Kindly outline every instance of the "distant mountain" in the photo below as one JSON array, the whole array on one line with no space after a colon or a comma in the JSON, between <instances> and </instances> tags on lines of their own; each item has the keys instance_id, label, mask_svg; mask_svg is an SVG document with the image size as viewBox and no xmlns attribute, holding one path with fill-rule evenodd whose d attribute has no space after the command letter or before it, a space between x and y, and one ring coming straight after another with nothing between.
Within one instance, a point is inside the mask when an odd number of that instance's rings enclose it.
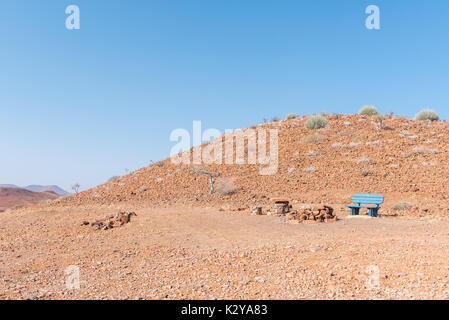
<instances>
[{"instance_id":1,"label":"distant mountain","mask_svg":"<svg viewBox=\"0 0 449 320\"><path fill-rule=\"evenodd\" d=\"M31 185L24 187L23 188L16 185L10 184L0 184L0 188L16 188L23 189L35 192L43 192L50 191L58 195L62 196L66 196L72 194L55 185L46 186L36 185Z\"/></svg>"},{"instance_id":2,"label":"distant mountain","mask_svg":"<svg viewBox=\"0 0 449 320\"><path fill-rule=\"evenodd\" d=\"M19 206L34 204L39 203L43 201L56 199L61 196L56 194L52 191L44 192L35 192L31 191L21 188L6 188L0 187L0 212L1 212L9 208L13 208Z\"/></svg>"},{"instance_id":3,"label":"distant mountain","mask_svg":"<svg viewBox=\"0 0 449 320\"><path fill-rule=\"evenodd\" d=\"M35 192L46 192L50 191L53 192L58 195L65 196L72 194L55 185L47 186L35 185L31 185L24 188L24 189Z\"/></svg>"},{"instance_id":4,"label":"distant mountain","mask_svg":"<svg viewBox=\"0 0 449 320\"><path fill-rule=\"evenodd\" d=\"M19 188L21 187L11 184L0 184L0 188Z\"/></svg>"}]
</instances>

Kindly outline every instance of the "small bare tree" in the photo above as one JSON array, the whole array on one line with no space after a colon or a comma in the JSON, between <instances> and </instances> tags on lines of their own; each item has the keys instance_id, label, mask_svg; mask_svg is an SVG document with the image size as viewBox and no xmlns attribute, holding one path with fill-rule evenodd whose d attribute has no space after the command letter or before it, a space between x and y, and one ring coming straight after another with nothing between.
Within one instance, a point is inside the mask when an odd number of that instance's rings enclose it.
<instances>
[{"instance_id":1,"label":"small bare tree","mask_svg":"<svg viewBox=\"0 0 449 320\"><path fill-rule=\"evenodd\" d=\"M79 183L75 183L72 187L71 186L72 190L74 190L76 194L78 194L80 186L80 185Z\"/></svg>"},{"instance_id":2,"label":"small bare tree","mask_svg":"<svg viewBox=\"0 0 449 320\"><path fill-rule=\"evenodd\" d=\"M375 120L377 124L377 129L380 130L384 128L385 126L384 122L385 118L383 115L374 115L373 118L374 122Z\"/></svg>"},{"instance_id":3,"label":"small bare tree","mask_svg":"<svg viewBox=\"0 0 449 320\"><path fill-rule=\"evenodd\" d=\"M203 167L199 168L195 167L190 167L190 171L192 172L200 175L204 175L208 177L210 185L210 194L213 194L214 192L214 178L218 177L221 175L218 173L213 172L208 169Z\"/></svg>"}]
</instances>

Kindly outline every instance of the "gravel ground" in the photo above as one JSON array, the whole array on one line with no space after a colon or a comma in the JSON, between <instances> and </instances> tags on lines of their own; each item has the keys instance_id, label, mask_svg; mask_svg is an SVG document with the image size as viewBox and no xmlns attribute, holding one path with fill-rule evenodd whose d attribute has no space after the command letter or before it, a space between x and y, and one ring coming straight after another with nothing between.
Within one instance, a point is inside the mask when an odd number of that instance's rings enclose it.
<instances>
[{"instance_id":1,"label":"gravel ground","mask_svg":"<svg viewBox=\"0 0 449 320\"><path fill-rule=\"evenodd\" d=\"M225 212L214 209L139 209L129 224L109 230L94 230L89 226L82 226L83 221L94 221L115 213L116 209L87 209L73 208L50 211L22 212L9 212L0 214L0 299L448 299L449 253L449 222L443 220L395 218L363 219L343 219L335 223L310 225L292 225L284 223L282 218L271 216L252 216L247 212ZM79 270L79 289L75 284Z\"/></svg>"}]
</instances>

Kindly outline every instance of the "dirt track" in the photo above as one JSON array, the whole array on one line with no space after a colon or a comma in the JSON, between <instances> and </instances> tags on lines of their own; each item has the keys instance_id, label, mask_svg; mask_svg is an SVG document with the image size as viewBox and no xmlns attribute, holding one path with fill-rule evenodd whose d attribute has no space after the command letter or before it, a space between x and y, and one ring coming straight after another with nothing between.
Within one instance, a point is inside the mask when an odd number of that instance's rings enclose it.
<instances>
[{"instance_id":1,"label":"dirt track","mask_svg":"<svg viewBox=\"0 0 449 320\"><path fill-rule=\"evenodd\" d=\"M119 228L104 231L81 225L84 220L101 219L117 210L71 210L25 213L13 212L0 214L0 299L41 299L215 299L366 299L371 298L402 299L449 299L448 281L449 225L448 221L395 218L344 220L329 224L305 225L291 225L283 223L279 217L253 216L246 212L221 212L215 209L141 209L131 222ZM80 290L67 290L65 269L72 265L80 267ZM375 272L379 268L379 283L367 281L370 270Z\"/></svg>"}]
</instances>

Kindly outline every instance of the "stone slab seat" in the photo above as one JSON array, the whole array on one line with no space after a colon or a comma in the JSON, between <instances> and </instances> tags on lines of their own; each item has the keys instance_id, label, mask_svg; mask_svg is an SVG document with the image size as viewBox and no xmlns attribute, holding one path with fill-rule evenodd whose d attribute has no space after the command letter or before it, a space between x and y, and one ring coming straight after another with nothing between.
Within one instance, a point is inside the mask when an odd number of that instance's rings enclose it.
<instances>
[{"instance_id":1,"label":"stone slab seat","mask_svg":"<svg viewBox=\"0 0 449 320\"><path fill-rule=\"evenodd\" d=\"M355 204L345 206L351 209L351 216L355 215L359 215L360 208L369 208L369 216L374 217L378 217L378 210L381 208L378 206L384 202L384 196L380 195L360 194L354 194L351 201Z\"/></svg>"}]
</instances>

